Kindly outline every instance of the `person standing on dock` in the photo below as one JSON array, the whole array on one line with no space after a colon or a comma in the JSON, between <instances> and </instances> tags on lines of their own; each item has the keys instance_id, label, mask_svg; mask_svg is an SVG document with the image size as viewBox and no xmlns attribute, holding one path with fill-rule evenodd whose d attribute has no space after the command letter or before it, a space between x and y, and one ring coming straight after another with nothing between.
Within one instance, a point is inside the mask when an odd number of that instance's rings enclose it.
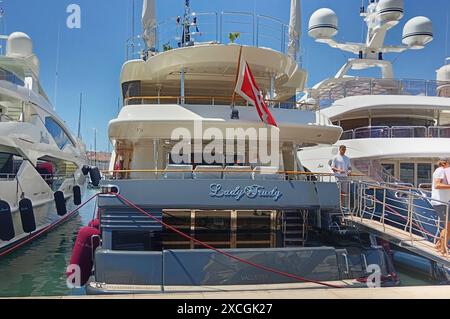
<instances>
[{"instance_id":1,"label":"person standing on dock","mask_svg":"<svg viewBox=\"0 0 450 319\"><path fill-rule=\"evenodd\" d=\"M346 146L342 144L339 148L339 154L334 157L331 164L331 168L334 173L337 180L340 185L341 205L347 207L346 202L346 197L348 197L349 191L349 186L348 177L351 173L352 169L351 164L349 157L345 155L346 151Z\"/></svg>"},{"instance_id":2,"label":"person standing on dock","mask_svg":"<svg viewBox=\"0 0 450 319\"><path fill-rule=\"evenodd\" d=\"M449 203L450 199L450 189L449 180L446 175L446 169L450 167L450 159L442 157L438 162L438 167L433 174L432 189L432 199L431 203L441 221L445 221L446 217L447 209L447 205L443 203Z\"/></svg>"}]
</instances>

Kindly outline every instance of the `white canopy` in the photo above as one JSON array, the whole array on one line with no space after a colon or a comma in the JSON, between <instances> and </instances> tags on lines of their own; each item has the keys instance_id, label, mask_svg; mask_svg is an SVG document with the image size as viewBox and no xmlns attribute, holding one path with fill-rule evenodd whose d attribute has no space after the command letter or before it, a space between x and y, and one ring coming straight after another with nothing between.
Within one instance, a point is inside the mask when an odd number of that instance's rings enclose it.
<instances>
[{"instance_id":1,"label":"white canopy","mask_svg":"<svg viewBox=\"0 0 450 319\"><path fill-rule=\"evenodd\" d=\"M291 0L291 7L289 31L289 38L288 55L295 60L297 56L300 49L300 38L302 30L301 7L300 0Z\"/></svg>"},{"instance_id":2,"label":"white canopy","mask_svg":"<svg viewBox=\"0 0 450 319\"><path fill-rule=\"evenodd\" d=\"M143 34L143 38L149 48L154 48L156 44L156 27L157 23L156 16L156 9L155 0L143 0L142 22Z\"/></svg>"}]
</instances>

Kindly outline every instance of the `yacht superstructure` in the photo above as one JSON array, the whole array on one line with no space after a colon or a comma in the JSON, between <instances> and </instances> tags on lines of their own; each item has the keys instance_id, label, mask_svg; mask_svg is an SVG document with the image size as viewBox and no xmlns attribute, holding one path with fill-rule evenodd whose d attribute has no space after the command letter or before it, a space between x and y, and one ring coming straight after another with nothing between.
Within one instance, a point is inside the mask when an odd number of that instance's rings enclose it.
<instances>
[{"instance_id":1,"label":"yacht superstructure","mask_svg":"<svg viewBox=\"0 0 450 319\"><path fill-rule=\"evenodd\" d=\"M170 20L178 31L178 37L164 39L161 32L170 28L170 24L155 23L154 1L144 1L143 25L146 48L138 59L128 61L123 65L121 77L124 105L118 117L109 123L109 136L115 147L111 164L111 175L102 184L103 193L98 200L99 212L98 228L92 227L80 231L77 247L98 236L102 239L95 251L95 258L91 262L96 272L87 286L87 293L153 292L175 286L185 289L189 286L249 285L291 283L296 281L250 265L242 259L315 280L330 281L365 277L364 264L366 254L381 264L385 275L392 271L383 250L375 247L369 249L357 248L353 251L309 243L308 236L312 227L329 227L340 213L338 186L328 179L328 175L312 177L305 173L296 152L300 146L336 143L343 130L334 125L311 105L296 102L296 92L303 90L307 73L297 63L300 19L300 1L293 0L291 6L291 23L288 27L275 18L247 13L191 13L189 0L185 4L185 15ZM248 63L262 92L255 92L264 98L279 128L268 126L261 121L256 108L234 93L242 60ZM277 29L283 32L264 45L263 25L274 22ZM208 16L218 23L210 29L202 30L202 23ZM243 19L250 21L249 29L236 32ZM80 261L83 255L82 249L74 250L72 261ZM91 268L81 270L84 285L91 273ZM273 160L267 161L262 151L266 146ZM225 36L229 29L231 42L238 38L238 43L226 43ZM213 31L213 39L202 39L209 30ZM345 263L354 265L353 272L345 270ZM230 25L235 19L241 19L237 25Z\"/></svg>"},{"instance_id":2,"label":"yacht superstructure","mask_svg":"<svg viewBox=\"0 0 450 319\"><path fill-rule=\"evenodd\" d=\"M406 23L403 30L403 46L388 46L384 44L386 33L400 22L404 14L404 4L402 0L370 1L367 9L362 7L361 14L367 24L368 29L366 43L338 43L332 39L338 29L337 15L330 9L320 9L311 16L309 26L309 34L319 42L344 51L354 53L358 57L348 61L333 78L322 81L309 90L306 99L313 99L321 107L321 113L328 117L334 124L342 127L344 131L339 142L332 146L303 149L299 154L307 168L313 171L330 172L329 160L338 153L338 145L345 144L354 169L378 181L401 182L417 187L430 183L437 159L441 156L450 156L450 101L447 92L449 78L444 76L445 72L443 68L437 81L399 79L395 79L392 64L383 58L386 53L399 53L409 49L421 49L434 38L431 21L424 17L414 17ZM350 71L361 71L374 68L380 69L381 78L367 78L348 75Z\"/></svg>"},{"instance_id":3,"label":"yacht superstructure","mask_svg":"<svg viewBox=\"0 0 450 319\"><path fill-rule=\"evenodd\" d=\"M0 208L0 252L2 256L55 226L70 216L64 216L67 212L65 200L76 197L75 202L80 201L87 182L82 170L86 163L84 143L72 135L66 125L56 114L39 82L39 60L33 52L33 45L29 36L19 31L1 39L6 42L6 54L0 57ZM60 209L55 208L58 201Z\"/></svg>"}]
</instances>

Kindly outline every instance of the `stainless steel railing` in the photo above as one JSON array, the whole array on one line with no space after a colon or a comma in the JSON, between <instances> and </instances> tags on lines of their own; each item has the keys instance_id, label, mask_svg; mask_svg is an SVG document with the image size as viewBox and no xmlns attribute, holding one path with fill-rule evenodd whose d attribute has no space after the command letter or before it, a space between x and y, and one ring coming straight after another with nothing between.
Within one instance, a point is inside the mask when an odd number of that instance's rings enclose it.
<instances>
[{"instance_id":1,"label":"stainless steel railing","mask_svg":"<svg viewBox=\"0 0 450 319\"><path fill-rule=\"evenodd\" d=\"M341 140L359 139L372 138L450 138L450 127L436 127L414 126L395 126L391 127L385 126L374 126L370 127L364 127L358 128L351 130L344 131L341 137Z\"/></svg>"},{"instance_id":2,"label":"stainless steel railing","mask_svg":"<svg viewBox=\"0 0 450 319\"><path fill-rule=\"evenodd\" d=\"M421 96L439 96L439 92L438 88L450 84L449 82L431 80L411 79L388 79L366 78L354 78L350 79L342 79L330 80L321 85L320 87L309 91L310 95L318 102L321 107L331 106L335 101L346 97L366 95L398 95Z\"/></svg>"},{"instance_id":3,"label":"stainless steel railing","mask_svg":"<svg viewBox=\"0 0 450 319\"><path fill-rule=\"evenodd\" d=\"M197 22L193 27L199 29L190 33L192 44L216 43L223 44L231 42L229 38L229 33L238 33L239 37L233 42L243 45L270 48L287 54L289 38L289 26L276 17L264 15L256 14L252 12L223 11L221 12L197 12L192 14L192 18L195 17ZM168 19L160 22L151 30L146 30L150 34L155 34L156 41L155 48L146 48L143 39L139 36L134 38L130 38L127 42L126 56L127 60L142 57L142 51L151 50L153 54L177 48L180 46L183 29L182 23L177 23L178 17L172 17ZM299 55L296 60L301 63L301 55Z\"/></svg>"},{"instance_id":4,"label":"stainless steel railing","mask_svg":"<svg viewBox=\"0 0 450 319\"><path fill-rule=\"evenodd\" d=\"M226 105L228 106L234 104L236 106L251 106L244 99L237 97L233 100L232 96L187 96L183 97L179 96L132 96L124 99L124 105L144 105L148 104L152 105L173 104L197 105L214 106L218 105L222 106ZM318 111L317 106L289 100L284 101L270 100L264 100L269 108L275 108L308 111Z\"/></svg>"},{"instance_id":5,"label":"stainless steel railing","mask_svg":"<svg viewBox=\"0 0 450 319\"><path fill-rule=\"evenodd\" d=\"M373 225L377 225L386 233L395 234L396 230L399 238L407 239L409 245L420 245L425 249L432 249L448 258L449 225L448 221L450 209L450 204L443 201L433 200L433 206L431 203L432 199L424 192L414 189L408 185L386 184L363 181L353 181L348 184L347 194L348 198L345 212L352 218L363 224ZM435 208L437 204L443 206L444 216L439 216ZM434 247L433 244L441 243L440 247Z\"/></svg>"}]
</instances>

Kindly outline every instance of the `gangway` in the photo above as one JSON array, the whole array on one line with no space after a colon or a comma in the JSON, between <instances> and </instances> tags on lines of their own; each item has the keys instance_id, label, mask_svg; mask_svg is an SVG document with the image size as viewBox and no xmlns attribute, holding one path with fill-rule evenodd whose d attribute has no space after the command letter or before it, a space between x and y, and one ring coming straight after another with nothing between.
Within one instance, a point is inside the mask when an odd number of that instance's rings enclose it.
<instances>
[{"instance_id":1,"label":"gangway","mask_svg":"<svg viewBox=\"0 0 450 319\"><path fill-rule=\"evenodd\" d=\"M431 204L429 196L422 191L403 185L398 185L361 181L351 181L348 192L349 200L342 216L344 224L383 239L393 244L403 248L413 253L438 263L445 267L450 267L450 257L448 252L448 231L449 223L444 222L443 217L439 217ZM437 248L436 243L440 240L447 243L446 251ZM449 204L442 202L446 209L445 220L448 220Z\"/></svg>"}]
</instances>

